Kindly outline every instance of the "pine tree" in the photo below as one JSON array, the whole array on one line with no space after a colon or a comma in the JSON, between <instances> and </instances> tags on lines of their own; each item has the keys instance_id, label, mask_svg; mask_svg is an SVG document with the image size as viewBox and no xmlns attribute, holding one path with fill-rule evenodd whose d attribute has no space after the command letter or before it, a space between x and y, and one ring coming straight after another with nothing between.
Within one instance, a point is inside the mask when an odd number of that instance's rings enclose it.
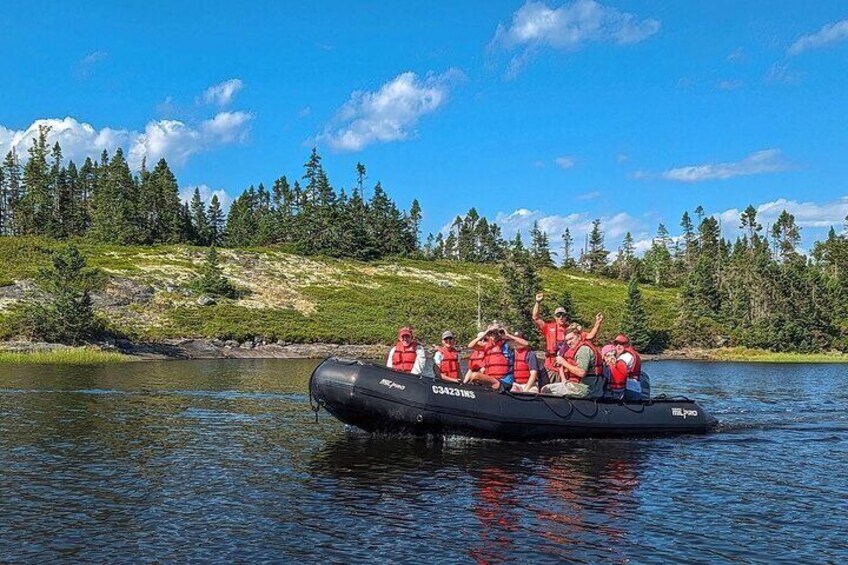
<instances>
[{"instance_id":1,"label":"pine tree","mask_svg":"<svg viewBox=\"0 0 848 565\"><path fill-rule=\"evenodd\" d=\"M530 252L532 260L536 269L547 268L554 268L554 263L551 254L548 237L546 233L540 230L537 219L534 222L530 232L531 240L531 247Z\"/></svg>"},{"instance_id":2,"label":"pine tree","mask_svg":"<svg viewBox=\"0 0 848 565\"><path fill-rule=\"evenodd\" d=\"M562 236L563 242L563 258L562 267L566 269L572 269L576 267L576 261L572 258L573 250L573 237L571 236L570 229L566 228Z\"/></svg>"},{"instance_id":3,"label":"pine tree","mask_svg":"<svg viewBox=\"0 0 848 565\"><path fill-rule=\"evenodd\" d=\"M17 156L13 148L7 153L2 165L3 177L2 188L3 186L3 196L5 204L5 215L3 231L0 231L0 235L17 235L21 233L20 222L17 216L19 212L19 204L22 188L21 174Z\"/></svg>"},{"instance_id":4,"label":"pine tree","mask_svg":"<svg viewBox=\"0 0 848 565\"><path fill-rule=\"evenodd\" d=\"M23 322L24 326L21 330L28 333L34 338L50 342L77 345L88 341L96 337L102 327L94 313L90 293L94 286L94 275L86 266L86 261L75 246L67 246L54 253L49 267L42 268L36 278L37 292L22 304L17 318Z\"/></svg>"},{"instance_id":5,"label":"pine tree","mask_svg":"<svg viewBox=\"0 0 848 565\"><path fill-rule=\"evenodd\" d=\"M606 269L609 252L604 247L604 237L600 227L600 219L595 219L592 224L592 229L589 235L588 244L588 250L586 258L589 272L596 274L603 274Z\"/></svg>"},{"instance_id":6,"label":"pine tree","mask_svg":"<svg viewBox=\"0 0 848 565\"><path fill-rule=\"evenodd\" d=\"M224 228L224 217L217 194L212 194L207 214L209 230L209 241L212 247L220 246L223 242Z\"/></svg>"},{"instance_id":7,"label":"pine tree","mask_svg":"<svg viewBox=\"0 0 848 565\"><path fill-rule=\"evenodd\" d=\"M210 245L210 227L204 204L200 195L199 188L196 187L193 194L190 204L190 209L193 229L196 236L195 244L202 246Z\"/></svg>"},{"instance_id":8,"label":"pine tree","mask_svg":"<svg viewBox=\"0 0 848 565\"><path fill-rule=\"evenodd\" d=\"M219 255L215 247L210 247L205 256L204 262L201 268L200 275L193 284L193 288L197 293L228 298L238 298L238 291L224 274L220 264Z\"/></svg>"},{"instance_id":9,"label":"pine tree","mask_svg":"<svg viewBox=\"0 0 848 565\"><path fill-rule=\"evenodd\" d=\"M635 249L635 243L629 230L625 235L619 249L618 254L613 266L614 270L620 280L629 280L637 276Z\"/></svg>"},{"instance_id":10,"label":"pine tree","mask_svg":"<svg viewBox=\"0 0 848 565\"><path fill-rule=\"evenodd\" d=\"M29 158L23 169L23 186L24 190L20 197L19 205L16 211L21 234L28 235L53 235L53 196L47 160L47 136L50 130L49 126L39 125L39 133L28 150Z\"/></svg>"},{"instance_id":11,"label":"pine tree","mask_svg":"<svg viewBox=\"0 0 848 565\"><path fill-rule=\"evenodd\" d=\"M771 234L773 240L776 248L776 255L782 263L798 258L799 256L796 250L801 240L800 233L800 229L795 222L795 217L784 209L772 227Z\"/></svg>"},{"instance_id":12,"label":"pine tree","mask_svg":"<svg viewBox=\"0 0 848 565\"><path fill-rule=\"evenodd\" d=\"M642 352L647 351L651 343L651 333L648 328L647 317L642 300L641 293L638 287L636 279L632 278L628 285L628 296L624 305L624 314L621 327L621 331L630 339L631 343L636 350Z\"/></svg>"},{"instance_id":13,"label":"pine tree","mask_svg":"<svg viewBox=\"0 0 848 565\"><path fill-rule=\"evenodd\" d=\"M541 280L534 266L531 255L521 244L520 234L518 234L506 259L501 266L501 275L504 282L502 301L503 305L500 314L513 330L522 332L526 336L537 336L531 315L535 296L541 289Z\"/></svg>"}]
</instances>

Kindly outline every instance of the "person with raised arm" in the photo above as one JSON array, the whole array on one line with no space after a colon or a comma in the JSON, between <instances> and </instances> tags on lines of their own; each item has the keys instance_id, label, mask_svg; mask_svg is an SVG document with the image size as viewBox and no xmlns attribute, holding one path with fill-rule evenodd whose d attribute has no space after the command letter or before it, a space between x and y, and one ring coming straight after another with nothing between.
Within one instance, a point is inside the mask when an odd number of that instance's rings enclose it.
<instances>
[{"instance_id":1,"label":"person with raised arm","mask_svg":"<svg viewBox=\"0 0 848 565\"><path fill-rule=\"evenodd\" d=\"M484 352L483 366L480 370L467 375L464 382L468 383L488 385L497 390L508 392L512 387L515 381L514 372L514 360L515 354L511 346L527 348L530 344L525 339L509 334L501 324L494 322L485 330L479 333L467 346L472 350Z\"/></svg>"},{"instance_id":2,"label":"person with raised arm","mask_svg":"<svg viewBox=\"0 0 848 565\"><path fill-rule=\"evenodd\" d=\"M532 312L533 321L545 340L545 358L544 367L552 376L559 371L556 362L557 353L565 342L565 336L570 322L567 317L567 312L561 305L554 310L554 320L546 321L540 317L540 305L544 297L544 293L536 293L535 302ZM591 330L582 336L583 340L593 341L597 335L604 318L600 312L595 315L595 323Z\"/></svg>"}]
</instances>

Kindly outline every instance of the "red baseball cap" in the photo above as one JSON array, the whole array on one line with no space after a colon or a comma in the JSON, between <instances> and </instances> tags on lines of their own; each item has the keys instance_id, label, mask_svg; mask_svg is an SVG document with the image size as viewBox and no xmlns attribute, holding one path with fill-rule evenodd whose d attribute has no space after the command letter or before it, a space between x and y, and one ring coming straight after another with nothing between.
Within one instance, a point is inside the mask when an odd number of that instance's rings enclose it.
<instances>
[{"instance_id":1,"label":"red baseball cap","mask_svg":"<svg viewBox=\"0 0 848 565\"><path fill-rule=\"evenodd\" d=\"M629 345L630 341L628 337L623 334L619 334L614 338L613 342L617 344L625 345Z\"/></svg>"},{"instance_id":2,"label":"red baseball cap","mask_svg":"<svg viewBox=\"0 0 848 565\"><path fill-rule=\"evenodd\" d=\"M401 327L398 332L398 337L400 338L404 336L405 335L412 337L413 335L411 328L407 327Z\"/></svg>"}]
</instances>

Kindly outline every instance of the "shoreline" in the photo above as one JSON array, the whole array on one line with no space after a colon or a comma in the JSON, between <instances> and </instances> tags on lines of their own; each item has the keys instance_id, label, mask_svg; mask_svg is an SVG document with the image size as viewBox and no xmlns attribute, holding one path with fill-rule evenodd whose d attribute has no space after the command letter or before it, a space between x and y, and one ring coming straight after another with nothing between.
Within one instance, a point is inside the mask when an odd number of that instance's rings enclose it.
<instances>
[{"instance_id":1,"label":"shoreline","mask_svg":"<svg viewBox=\"0 0 848 565\"><path fill-rule=\"evenodd\" d=\"M127 340L111 340L81 347L30 341L0 341L0 363L34 364L43 363L93 364L121 361L219 359L321 359L332 356L365 359L382 359L390 346L378 344L287 343L281 342L247 341L243 342L186 338L163 340L159 342L134 342ZM779 363L848 363L848 354L834 352L809 354L774 352L737 347L733 348L710 349L694 348L668 351L658 354L643 354L644 361L676 361ZM432 347L427 351L432 356Z\"/></svg>"}]
</instances>

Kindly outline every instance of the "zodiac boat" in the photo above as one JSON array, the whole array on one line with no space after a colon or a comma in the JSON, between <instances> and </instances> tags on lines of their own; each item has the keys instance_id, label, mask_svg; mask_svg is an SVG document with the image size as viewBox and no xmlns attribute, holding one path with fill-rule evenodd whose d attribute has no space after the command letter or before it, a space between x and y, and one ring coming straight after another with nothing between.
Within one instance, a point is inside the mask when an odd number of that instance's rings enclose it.
<instances>
[{"instance_id":1,"label":"zodiac boat","mask_svg":"<svg viewBox=\"0 0 848 565\"><path fill-rule=\"evenodd\" d=\"M421 435L452 435L518 441L568 438L638 436L703 433L715 427L719 422L694 401L681 397L670 398L661 396L647 401L623 402L612 399L573 399L547 395L500 393L483 386L462 385L399 372L369 362L331 357L322 362L313 372L310 381L310 401L316 411L322 407L342 422L369 432Z\"/></svg>"}]
</instances>

